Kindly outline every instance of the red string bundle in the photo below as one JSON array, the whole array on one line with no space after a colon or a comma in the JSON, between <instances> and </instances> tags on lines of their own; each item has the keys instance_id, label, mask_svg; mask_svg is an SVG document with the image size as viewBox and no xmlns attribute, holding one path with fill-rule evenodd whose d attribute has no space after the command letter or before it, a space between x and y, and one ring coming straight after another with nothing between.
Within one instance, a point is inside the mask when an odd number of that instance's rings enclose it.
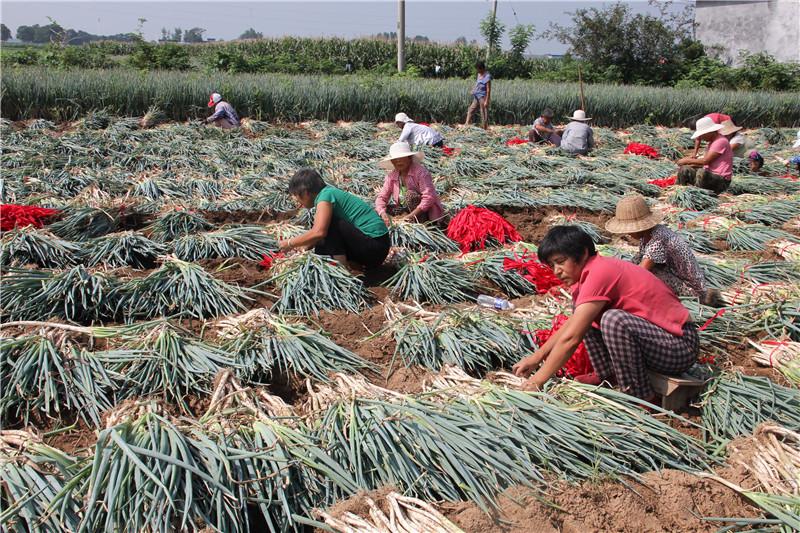
<instances>
[{"instance_id":1,"label":"red string bundle","mask_svg":"<svg viewBox=\"0 0 800 533\"><path fill-rule=\"evenodd\" d=\"M655 185L661 188L666 188L676 184L677 178L678 176L674 175L667 178L656 179L650 180L647 183Z\"/></svg>"},{"instance_id":2,"label":"red string bundle","mask_svg":"<svg viewBox=\"0 0 800 533\"><path fill-rule=\"evenodd\" d=\"M562 376L566 375L572 377L580 375L592 373L593 369L589 358L588 351L582 341L562 369L557 372L557 375ZM541 346L567 321L568 317L560 314L554 318L551 329L536 330L534 334L537 344Z\"/></svg>"},{"instance_id":3,"label":"red string bundle","mask_svg":"<svg viewBox=\"0 0 800 533\"><path fill-rule=\"evenodd\" d=\"M450 222L447 229L447 236L459 244L462 254L475 249L484 249L486 240L491 237L500 243L521 241L521 237L513 226L500 215L488 209L469 205L460 211Z\"/></svg>"},{"instance_id":4,"label":"red string bundle","mask_svg":"<svg viewBox=\"0 0 800 533\"><path fill-rule=\"evenodd\" d=\"M513 146L518 145L525 144L529 143L529 140L518 137L514 137L514 138L508 140L505 144L508 146Z\"/></svg>"},{"instance_id":5,"label":"red string bundle","mask_svg":"<svg viewBox=\"0 0 800 533\"><path fill-rule=\"evenodd\" d=\"M459 154L461 150L458 148L456 148L445 146L442 147L442 152L447 156L454 156Z\"/></svg>"},{"instance_id":6,"label":"red string bundle","mask_svg":"<svg viewBox=\"0 0 800 533\"><path fill-rule=\"evenodd\" d=\"M268 254L263 254L263 258L259 265L264 267L268 271L273 265L274 261L285 257L285 254L281 253L266 253Z\"/></svg>"},{"instance_id":7,"label":"red string bundle","mask_svg":"<svg viewBox=\"0 0 800 533\"><path fill-rule=\"evenodd\" d=\"M654 159L660 157L658 150L651 146L646 144L633 142L628 144L624 150L623 154L631 154L645 156Z\"/></svg>"},{"instance_id":8,"label":"red string bundle","mask_svg":"<svg viewBox=\"0 0 800 533\"><path fill-rule=\"evenodd\" d=\"M521 275L535 286L539 294L543 294L549 291L551 288L561 286L562 282L555 276L552 270L546 265L539 262L536 258L524 254L519 258L505 258L503 266L505 271L512 270L519 270Z\"/></svg>"},{"instance_id":9,"label":"red string bundle","mask_svg":"<svg viewBox=\"0 0 800 533\"><path fill-rule=\"evenodd\" d=\"M22 227L31 225L37 228L43 227L45 220L50 217L58 213L58 210L34 206L11 204L2 204L0 207L0 231L7 231L17 227Z\"/></svg>"}]
</instances>

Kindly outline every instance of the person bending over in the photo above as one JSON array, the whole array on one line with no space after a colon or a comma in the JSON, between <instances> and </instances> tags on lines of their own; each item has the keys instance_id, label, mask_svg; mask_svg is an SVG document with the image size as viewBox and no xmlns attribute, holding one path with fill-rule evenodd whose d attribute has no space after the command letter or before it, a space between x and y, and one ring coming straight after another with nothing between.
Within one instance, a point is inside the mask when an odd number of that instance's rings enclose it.
<instances>
[{"instance_id":1,"label":"person bending over","mask_svg":"<svg viewBox=\"0 0 800 533\"><path fill-rule=\"evenodd\" d=\"M380 167L391 171L385 177L384 184L375 201L376 210L386 224L390 224L390 216L400 216L401 220L409 220L418 222L439 221L444 215L444 209L433 183L430 173L421 163L424 156L421 152L412 152L408 143L400 142L391 145L389 155L378 163Z\"/></svg>"},{"instance_id":2,"label":"person bending over","mask_svg":"<svg viewBox=\"0 0 800 533\"><path fill-rule=\"evenodd\" d=\"M240 120L238 115L232 105L223 99L219 93L211 93L208 105L209 108L214 107L214 113L206 119L207 123L215 125L224 129L230 129L240 127Z\"/></svg>"},{"instance_id":3,"label":"person bending over","mask_svg":"<svg viewBox=\"0 0 800 533\"><path fill-rule=\"evenodd\" d=\"M279 250L285 251L297 248L314 248L315 254L331 256L347 268L354 268L354 264L369 268L380 266L388 254L391 243L387 226L374 210L365 202L356 196L326 184L315 169L305 168L295 173L290 181L288 189L299 205L308 209L317 207L312 228L301 235L279 242Z\"/></svg>"},{"instance_id":4,"label":"person bending over","mask_svg":"<svg viewBox=\"0 0 800 533\"><path fill-rule=\"evenodd\" d=\"M519 361L513 368L514 374L524 377L534 374L525 382L525 389L539 390L566 362L581 342L585 343L595 374L578 377L579 381L598 384L602 381L615 381L622 391L651 403L656 398L647 370L678 376L687 370L697 359L699 340L698 329L690 319L689 313L670 289L653 274L637 265L615 258L597 256L591 236L575 226L556 226L549 230L538 248L538 260L553 267L556 276L571 288L573 300L573 314L556 333L533 354Z\"/></svg>"},{"instance_id":5,"label":"person bending over","mask_svg":"<svg viewBox=\"0 0 800 533\"><path fill-rule=\"evenodd\" d=\"M444 139L440 133L428 126L416 123L404 113L398 113L395 117L395 123L398 128L403 129L397 142L406 142L410 145L430 145L439 148L444 147Z\"/></svg>"}]
</instances>

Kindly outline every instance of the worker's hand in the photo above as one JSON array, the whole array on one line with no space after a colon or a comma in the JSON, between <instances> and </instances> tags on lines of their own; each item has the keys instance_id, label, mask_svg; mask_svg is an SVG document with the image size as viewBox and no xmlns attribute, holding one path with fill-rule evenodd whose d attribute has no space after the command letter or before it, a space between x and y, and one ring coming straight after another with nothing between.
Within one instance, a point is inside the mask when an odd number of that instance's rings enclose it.
<instances>
[{"instance_id":1,"label":"worker's hand","mask_svg":"<svg viewBox=\"0 0 800 533\"><path fill-rule=\"evenodd\" d=\"M675 163L679 165L683 165L687 164L687 160L691 159L687 157L685 157L680 159Z\"/></svg>"},{"instance_id":2,"label":"worker's hand","mask_svg":"<svg viewBox=\"0 0 800 533\"><path fill-rule=\"evenodd\" d=\"M483 107L486 109L488 109L490 105L490 100L485 98L482 104L482 108Z\"/></svg>"},{"instance_id":3,"label":"worker's hand","mask_svg":"<svg viewBox=\"0 0 800 533\"><path fill-rule=\"evenodd\" d=\"M391 225L391 219L387 213L383 213L381 216L382 220L383 220L387 227Z\"/></svg>"},{"instance_id":4,"label":"worker's hand","mask_svg":"<svg viewBox=\"0 0 800 533\"><path fill-rule=\"evenodd\" d=\"M527 377L538 367L539 363L537 359L535 353L524 358L515 364L512 368L513 373L517 376L522 377Z\"/></svg>"},{"instance_id":5,"label":"worker's hand","mask_svg":"<svg viewBox=\"0 0 800 533\"><path fill-rule=\"evenodd\" d=\"M292 246L289 244L289 240L280 240L278 244L278 247L280 252L284 252L292 249Z\"/></svg>"},{"instance_id":6,"label":"worker's hand","mask_svg":"<svg viewBox=\"0 0 800 533\"><path fill-rule=\"evenodd\" d=\"M544 384L539 382L532 377L524 382L522 386L522 390L526 391L537 392L542 390Z\"/></svg>"}]
</instances>

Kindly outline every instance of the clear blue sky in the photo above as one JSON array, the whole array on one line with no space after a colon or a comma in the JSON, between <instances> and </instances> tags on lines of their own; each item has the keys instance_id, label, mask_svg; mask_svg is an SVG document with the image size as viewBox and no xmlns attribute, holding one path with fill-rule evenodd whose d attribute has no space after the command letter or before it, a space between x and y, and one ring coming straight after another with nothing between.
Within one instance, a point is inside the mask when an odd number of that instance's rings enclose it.
<instances>
[{"instance_id":1,"label":"clear blue sky","mask_svg":"<svg viewBox=\"0 0 800 533\"><path fill-rule=\"evenodd\" d=\"M248 2L219 0L214 2L180 1L151 2L130 0L122 2L96 1L85 2L63 1L0 1L0 19L15 33L18 25L48 24L48 15L65 27L84 30L96 34L113 34L134 31L139 17L147 18L143 31L147 39L155 40L161 36L161 27L206 28L206 37L229 40L237 37L247 28L252 27L266 36L332 36L355 37L396 30L397 3L391 0L381 1ZM407 0L406 5L406 32L408 36L423 35L438 41L452 41L460 36L480 41L479 22L491 8L490 0L444 1ZM611 2L563 1L516 1L498 0L498 18L509 27L519 23L534 24L538 31L546 29L551 22L566 23L570 19L566 13L580 7L593 6L601 7ZM530 46L529 53L561 53L565 49L558 43L539 40ZM628 2L638 11L651 11L646 1Z\"/></svg>"}]
</instances>

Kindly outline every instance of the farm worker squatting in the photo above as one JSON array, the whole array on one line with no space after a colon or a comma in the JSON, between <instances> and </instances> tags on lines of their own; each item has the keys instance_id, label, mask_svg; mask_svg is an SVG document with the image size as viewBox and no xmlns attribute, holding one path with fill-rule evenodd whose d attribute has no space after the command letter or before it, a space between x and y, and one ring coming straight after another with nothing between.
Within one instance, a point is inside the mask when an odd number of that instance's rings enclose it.
<instances>
[{"instance_id":1,"label":"farm worker squatting","mask_svg":"<svg viewBox=\"0 0 800 533\"><path fill-rule=\"evenodd\" d=\"M488 125L488 111L491 100L491 86L492 76L486 69L486 64L482 61L478 61L476 64L477 73L476 82L471 92L472 100L467 112L465 126L470 126L473 114L476 110L480 110L482 125L483 129L487 129Z\"/></svg>"},{"instance_id":2,"label":"farm worker squatting","mask_svg":"<svg viewBox=\"0 0 800 533\"><path fill-rule=\"evenodd\" d=\"M529 141L537 143L541 142L548 143L557 147L561 145L562 138L559 132L552 123L552 119L554 115L552 109L547 108L542 111L540 116L534 122L528 134Z\"/></svg>"},{"instance_id":3,"label":"farm worker squatting","mask_svg":"<svg viewBox=\"0 0 800 533\"><path fill-rule=\"evenodd\" d=\"M585 110L576 110L571 117L566 117L571 120L564 129L561 138L560 148L565 151L572 154L587 155L590 150L594 147L593 130L587 123L592 120L591 117L586 117Z\"/></svg>"},{"instance_id":4,"label":"farm worker squatting","mask_svg":"<svg viewBox=\"0 0 800 533\"><path fill-rule=\"evenodd\" d=\"M419 222L438 221L444 216L444 208L435 188L430 172L421 163L425 155L420 152L413 152L407 142L396 142L390 148L389 155L379 162L380 167L390 171L385 177L384 182L375 202L376 211L387 225L391 222L390 216L400 216L400 220L409 220Z\"/></svg>"},{"instance_id":5,"label":"farm worker squatting","mask_svg":"<svg viewBox=\"0 0 800 533\"><path fill-rule=\"evenodd\" d=\"M222 96L218 93L211 93L208 105L209 108L214 107L214 113L206 119L206 123L212 123L217 126L226 129L236 128L240 126L240 118L231 104L223 100Z\"/></svg>"},{"instance_id":6,"label":"farm worker squatting","mask_svg":"<svg viewBox=\"0 0 800 533\"><path fill-rule=\"evenodd\" d=\"M708 142L708 147L703 159L687 157L678 160L679 169L677 176L677 183L681 185L692 185L709 190L718 195L727 190L731 182L733 166L733 154L729 140L719 132L725 127L716 123L709 117L703 117L697 121L696 130L691 138Z\"/></svg>"},{"instance_id":7,"label":"farm worker squatting","mask_svg":"<svg viewBox=\"0 0 800 533\"><path fill-rule=\"evenodd\" d=\"M706 115L702 118L707 118L711 120L714 124L721 124L724 122L732 119L730 116L722 113L715 112ZM694 149L691 157L696 158L699 152L700 144L700 139L696 138L694 145Z\"/></svg>"},{"instance_id":8,"label":"farm worker squatting","mask_svg":"<svg viewBox=\"0 0 800 533\"><path fill-rule=\"evenodd\" d=\"M326 184L315 169L305 168L295 173L289 183L288 190L300 206L308 208L317 207L312 228L303 234L279 242L279 250L285 251L297 248L314 248L315 253L332 257L345 267L350 268L355 264L368 268L376 267L382 264L388 254L391 243L389 232L387 227L381 218L368 204L356 196Z\"/></svg>"},{"instance_id":9,"label":"farm worker squatting","mask_svg":"<svg viewBox=\"0 0 800 533\"><path fill-rule=\"evenodd\" d=\"M521 360L513 368L516 375L525 377L534 374L524 383L527 390L538 390L564 365L583 340L596 373L575 377L581 382L598 384L602 381L616 382L622 391L651 403L656 397L648 375L648 369L671 375L680 375L696 362L699 346L699 334L686 309L672 291L653 274L637 265L615 258L598 256L592 238L577 226L557 226L550 229L537 249L540 262L550 265L558 278L571 288L574 310L573 315L533 354Z\"/></svg>"},{"instance_id":10,"label":"farm worker squatting","mask_svg":"<svg viewBox=\"0 0 800 533\"><path fill-rule=\"evenodd\" d=\"M421 124L416 123L404 113L395 114L395 124L403 130L397 142L405 142L411 145L430 145L439 148L444 147L444 139L442 135L431 127Z\"/></svg>"}]
</instances>

